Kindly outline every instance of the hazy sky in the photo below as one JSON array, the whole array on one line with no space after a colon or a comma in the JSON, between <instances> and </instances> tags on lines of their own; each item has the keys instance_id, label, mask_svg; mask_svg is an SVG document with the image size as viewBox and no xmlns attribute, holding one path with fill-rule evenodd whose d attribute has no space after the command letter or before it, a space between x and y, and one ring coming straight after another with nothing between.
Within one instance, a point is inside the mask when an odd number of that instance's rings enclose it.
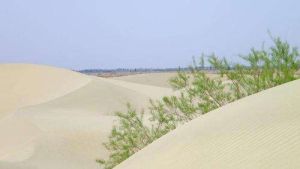
<instances>
[{"instance_id":1,"label":"hazy sky","mask_svg":"<svg viewBox=\"0 0 300 169\"><path fill-rule=\"evenodd\" d=\"M252 46L260 47L263 41L269 42L268 28L274 35L278 35L292 44L300 47L300 0L182 0L46 0L0 0L0 63L15 62L21 62L51 65L75 69L92 68L115 68L122 67L126 68L145 67L172 67L185 66L191 63L192 56L199 56L202 52L207 53L214 52L218 55L227 57L236 60L238 54L246 54Z\"/></svg>"}]
</instances>

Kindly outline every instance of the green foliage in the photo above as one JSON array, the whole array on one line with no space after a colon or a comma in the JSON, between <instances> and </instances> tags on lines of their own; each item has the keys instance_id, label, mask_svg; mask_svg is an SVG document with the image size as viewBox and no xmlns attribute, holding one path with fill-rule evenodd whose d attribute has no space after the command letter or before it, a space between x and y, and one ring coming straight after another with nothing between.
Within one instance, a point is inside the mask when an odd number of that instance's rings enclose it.
<instances>
[{"instance_id":1,"label":"green foliage","mask_svg":"<svg viewBox=\"0 0 300 169\"><path fill-rule=\"evenodd\" d=\"M262 49L261 50L251 49L250 54L241 57L247 64L231 64L225 59L221 59L213 55L207 57L210 64L218 73L214 77L210 77L203 71L204 63L204 56L202 56L198 65L195 61L189 72L179 71L176 77L171 79L170 83L176 91L175 96L167 96L158 101L150 100L151 105L149 108L149 118L145 118L143 112L138 113L128 104L128 112L116 114L119 119L119 124L113 127L110 137L108 142L104 144L111 154L108 160L97 160L102 164L105 169L110 169L117 165L155 140L166 134L177 127L199 116L233 101L252 94L296 79L295 73L299 67L299 54L296 48L291 48L287 42L284 42L278 38L273 38L274 46L268 50Z\"/></svg>"},{"instance_id":2,"label":"green foliage","mask_svg":"<svg viewBox=\"0 0 300 169\"><path fill-rule=\"evenodd\" d=\"M104 144L107 149L111 152L110 157L107 161L101 160L97 160L98 163L104 164L106 169L111 169L117 164L123 161L133 154L137 152L150 143L155 139L151 137L151 130L144 123L144 112L138 113L128 104L128 109L126 113L118 112L116 114L119 119L119 125L113 127L111 134L109 138L109 142Z\"/></svg>"},{"instance_id":3,"label":"green foliage","mask_svg":"<svg viewBox=\"0 0 300 169\"><path fill-rule=\"evenodd\" d=\"M251 53L245 56L240 56L248 65L244 65L236 64L230 65L226 59L219 59L215 56L211 56L209 60L210 64L218 70L222 76L226 75L226 78L232 82L230 86L235 96L235 99L238 99L278 85L291 81L296 79L295 74L299 66L299 54L296 48L291 48L287 42L283 42L280 38L273 38L274 45L268 52L264 49L259 50L251 49Z\"/></svg>"}]
</instances>

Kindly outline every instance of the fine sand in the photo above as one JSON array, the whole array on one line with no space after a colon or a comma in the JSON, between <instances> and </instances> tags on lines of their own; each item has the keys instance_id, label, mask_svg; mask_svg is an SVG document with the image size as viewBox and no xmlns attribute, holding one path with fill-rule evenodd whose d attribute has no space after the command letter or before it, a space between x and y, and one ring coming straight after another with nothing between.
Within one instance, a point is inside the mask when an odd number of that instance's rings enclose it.
<instances>
[{"instance_id":1,"label":"fine sand","mask_svg":"<svg viewBox=\"0 0 300 169\"><path fill-rule=\"evenodd\" d=\"M130 82L141 84L144 84L154 86L162 87L171 88L170 81L171 78L176 77L177 73L178 72L161 72L157 73L148 73L131 75L115 77L112 77L112 79L120 80ZM207 72L206 75L211 78L215 79L220 77L218 74L210 72ZM224 78L220 78L225 81L227 80Z\"/></svg>"},{"instance_id":2,"label":"fine sand","mask_svg":"<svg viewBox=\"0 0 300 169\"><path fill-rule=\"evenodd\" d=\"M53 68L46 66L33 65L25 64L0 64L0 77L1 81L0 86L0 104L1 102L0 111L0 118L6 113L14 111L19 108L24 106L33 105L44 102L48 101L66 94L83 86L89 83L90 79L83 75L70 71L57 68Z\"/></svg>"},{"instance_id":3,"label":"fine sand","mask_svg":"<svg viewBox=\"0 0 300 169\"><path fill-rule=\"evenodd\" d=\"M131 75L127 76L113 77L113 79L114 79L131 82L142 84L157 86L162 87L171 87L169 83L169 79L174 77L178 73L174 72L167 72L165 73L150 73Z\"/></svg>"},{"instance_id":4,"label":"fine sand","mask_svg":"<svg viewBox=\"0 0 300 169\"><path fill-rule=\"evenodd\" d=\"M293 169L300 168L300 91L300 79L259 93L245 98L225 106L200 117L178 128L172 132L164 136L131 157L127 160L115 168L118 169L259 169Z\"/></svg>"},{"instance_id":5,"label":"fine sand","mask_svg":"<svg viewBox=\"0 0 300 169\"><path fill-rule=\"evenodd\" d=\"M45 66L22 64L2 64L0 67L0 76L1 80L0 89L1 94L0 119L0 169L81 169L85 168L92 169L97 169L102 168L94 161L98 158L104 158L108 156L102 144L106 140L108 135L115 120L114 111L126 111L126 103L129 102L139 109L148 106L148 99L157 99L164 95L168 95L174 92L171 89L167 88L104 78L91 77L67 70Z\"/></svg>"},{"instance_id":6,"label":"fine sand","mask_svg":"<svg viewBox=\"0 0 300 169\"><path fill-rule=\"evenodd\" d=\"M0 169L98 169L102 168L94 161L98 158L106 158L108 154L102 144L106 140L112 127L116 120L114 111L126 111L126 103L129 102L138 109L148 106L150 98L157 99L166 95L175 94L168 84L168 79L176 73L157 73L133 75L114 78L101 78L89 76L63 69L44 66L25 64L1 64L0 69L0 102ZM200 117L184 125L164 136L116 167L118 169L196 169L200 168L209 169L248 169L258 168L265 169L270 168L281 169L300 168L300 113L300 81L298 80L262 92L237 101Z\"/></svg>"}]
</instances>

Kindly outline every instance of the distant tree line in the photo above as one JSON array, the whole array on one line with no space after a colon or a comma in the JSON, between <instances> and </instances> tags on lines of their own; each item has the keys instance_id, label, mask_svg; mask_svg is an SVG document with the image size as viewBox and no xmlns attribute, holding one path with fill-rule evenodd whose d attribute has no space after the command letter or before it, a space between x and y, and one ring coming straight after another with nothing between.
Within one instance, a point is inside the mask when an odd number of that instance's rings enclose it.
<instances>
[{"instance_id":1,"label":"distant tree line","mask_svg":"<svg viewBox=\"0 0 300 169\"><path fill-rule=\"evenodd\" d=\"M188 67L183 67L185 68L178 67L180 68L139 68L129 69L125 68L109 69L90 69L78 70L78 72L86 74L90 74L107 73L111 73L136 72L143 73L160 72L176 72L180 70L181 71L188 71L191 69ZM207 66L205 67L201 67L201 70L217 70L212 66Z\"/></svg>"}]
</instances>

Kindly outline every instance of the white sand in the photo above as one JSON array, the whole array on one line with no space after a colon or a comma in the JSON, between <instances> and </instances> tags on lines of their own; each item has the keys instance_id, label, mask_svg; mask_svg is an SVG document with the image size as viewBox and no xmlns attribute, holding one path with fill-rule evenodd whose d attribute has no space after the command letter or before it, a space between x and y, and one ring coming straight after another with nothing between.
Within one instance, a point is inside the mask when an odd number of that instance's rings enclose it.
<instances>
[{"instance_id":1,"label":"white sand","mask_svg":"<svg viewBox=\"0 0 300 169\"><path fill-rule=\"evenodd\" d=\"M1 95L0 128L0 169L81 169L85 168L92 169L100 168L98 164L95 162L96 158L103 158L108 156L102 144L106 140L115 119L113 112L127 110L125 105L128 101L138 108L147 107L149 98L156 98L173 93L171 89L109 79L91 77L63 69L54 68L43 66L20 64L8 64L4 65L0 65L0 76L2 80L0 86Z\"/></svg>"},{"instance_id":2,"label":"white sand","mask_svg":"<svg viewBox=\"0 0 300 169\"><path fill-rule=\"evenodd\" d=\"M149 85L154 86L171 88L170 81L171 78L176 77L177 73L178 72L167 72L163 73L148 73L131 75L116 77L112 77L111 79L121 80L124 81L136 83L141 84ZM221 77L217 74L213 73L207 73L208 77L213 78L217 78ZM224 80L225 82L225 78L221 78Z\"/></svg>"},{"instance_id":3,"label":"white sand","mask_svg":"<svg viewBox=\"0 0 300 169\"><path fill-rule=\"evenodd\" d=\"M125 81L132 82L136 83L149 85L163 87L171 87L169 83L169 79L175 76L176 76L177 73L175 72L168 72L164 73L148 73L132 75L116 77L113 77L113 79Z\"/></svg>"},{"instance_id":4,"label":"white sand","mask_svg":"<svg viewBox=\"0 0 300 169\"><path fill-rule=\"evenodd\" d=\"M248 97L218 109L194 120L164 136L116 167L116 169L258 169L291 169L300 168L300 79L262 92Z\"/></svg>"},{"instance_id":5,"label":"white sand","mask_svg":"<svg viewBox=\"0 0 300 169\"><path fill-rule=\"evenodd\" d=\"M128 101L138 108L147 107L149 98L156 99L164 95L172 94L172 90L167 88L165 75L135 75L126 79L119 78L113 79L96 78L87 76L67 70L45 66L22 64L1 64L0 69L0 105L0 169L95 169L100 168L95 161L96 158L103 158L108 155L101 143L106 140L115 119L113 111L126 111L125 103ZM185 168L198 169L254 168L300 168L300 113L300 81L295 81L257 94L228 105L192 121L168 134L144 149L117 167L124 169L181 169Z\"/></svg>"},{"instance_id":6,"label":"white sand","mask_svg":"<svg viewBox=\"0 0 300 169\"><path fill-rule=\"evenodd\" d=\"M59 97L79 88L87 84L90 80L89 78L83 75L70 71L57 68L53 68L46 66L33 65L25 64L0 64L0 77L1 81L0 86L0 104L1 102L0 111L0 118L5 113L12 112L21 107L38 104Z\"/></svg>"}]
</instances>

